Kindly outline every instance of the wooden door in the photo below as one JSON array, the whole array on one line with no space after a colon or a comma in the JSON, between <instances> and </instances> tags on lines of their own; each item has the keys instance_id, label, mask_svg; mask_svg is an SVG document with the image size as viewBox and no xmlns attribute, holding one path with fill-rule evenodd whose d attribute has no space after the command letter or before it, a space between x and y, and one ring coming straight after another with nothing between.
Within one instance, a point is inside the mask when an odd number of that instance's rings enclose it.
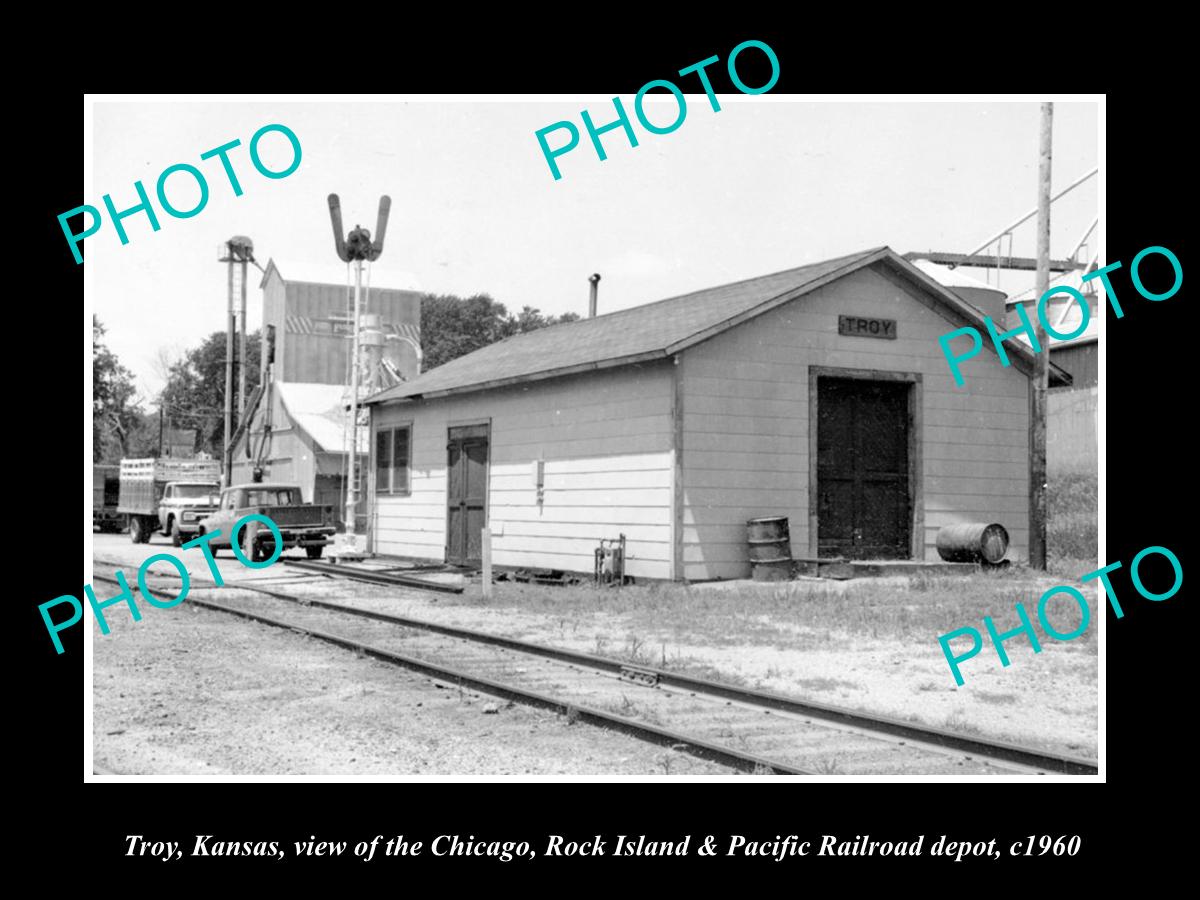
<instances>
[{"instance_id":1,"label":"wooden door","mask_svg":"<svg viewBox=\"0 0 1200 900\"><path fill-rule=\"evenodd\" d=\"M910 557L911 515L909 476L909 383L823 377L818 380L818 547L821 556L838 555L853 559L889 559Z\"/></svg>"},{"instance_id":2,"label":"wooden door","mask_svg":"<svg viewBox=\"0 0 1200 900\"><path fill-rule=\"evenodd\" d=\"M446 561L452 564L468 566L480 566L482 554L482 530L486 522L486 507L488 460L488 445L487 426L469 426L449 429L447 469L447 495L448 499Z\"/></svg>"}]
</instances>

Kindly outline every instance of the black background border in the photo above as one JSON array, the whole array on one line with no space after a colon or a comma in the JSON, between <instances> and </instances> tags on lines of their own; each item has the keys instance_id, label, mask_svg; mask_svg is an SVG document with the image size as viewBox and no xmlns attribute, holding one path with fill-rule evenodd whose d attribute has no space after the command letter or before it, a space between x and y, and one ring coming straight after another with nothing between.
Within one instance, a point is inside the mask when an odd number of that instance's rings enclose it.
<instances>
[{"instance_id":1,"label":"black background border","mask_svg":"<svg viewBox=\"0 0 1200 900\"><path fill-rule=\"evenodd\" d=\"M1121 621L1107 613L1107 785L993 784L706 784L85 785L82 780L82 628L64 635L67 654L55 656L35 606L43 600L80 589L79 557L56 542L78 513L78 448L53 423L70 419L79 395L77 362L26 360L20 344L55 334L73 347L79 332L58 328L57 306L68 308L82 294L82 267L75 265L54 217L84 201L79 187L82 92L47 89L27 108L40 177L26 180L35 257L45 260L19 294L30 299L49 287L49 304L11 300L10 373L13 415L27 421L20 456L37 460L36 471L65 474L49 483L23 482L12 549L25 661L12 688L22 705L19 746L31 796L20 811L31 841L48 863L83 862L80 874L173 880L183 870L190 884L227 883L231 875L262 871L257 861L231 859L170 865L122 856L129 833L188 841L191 834L210 833L233 840L324 838L352 841L400 833L417 840L445 833L540 843L545 835L646 834L655 839L739 832L759 839L791 834L910 840L919 833L981 840L1039 834L1082 834L1085 850L1073 860L1004 861L1006 871L1071 874L1102 865L1131 840L1129 814L1150 825L1157 796L1170 796L1182 765L1171 753L1170 726L1185 695L1183 657L1170 638L1187 639L1186 589L1162 604L1137 599L1127 578L1129 559L1149 544L1170 547L1189 570L1181 516L1190 450L1191 381L1183 368L1192 335L1184 321L1186 287L1168 302L1150 303L1135 295L1125 273L1114 278L1126 315L1107 317L1107 559L1127 564L1113 579L1127 612ZM317 72L242 80L256 91L297 91L370 87L378 90L621 94L627 97L646 81L754 37L771 44L781 61L781 79L771 93L890 88L918 91L1064 90L1062 71L1032 70L1018 87L1011 79L949 79L937 68L905 85L817 65L812 54L813 34L750 27L659 37L644 32L512 44L462 38L425 42L362 74L348 66L345 84L328 85ZM1107 93L1107 262L1129 260L1146 245L1169 246L1188 269L1182 222L1183 185L1192 181L1174 127L1180 109L1157 90ZM757 860L585 859L499 864L489 860L393 860L368 866L346 857L313 864L294 860L272 864L271 877L340 878L356 867L398 886L413 866L452 875L515 872L526 881L594 867L607 873L713 874L735 864L738 871L845 874L845 863L889 871L965 871L977 877L989 864L914 860L814 860L772 864ZM236 90L234 78L183 70L155 74L158 91ZM145 87L127 82L94 85L98 91ZM1158 854L1171 833L1155 826ZM762 83L748 67L745 81Z\"/></svg>"}]
</instances>

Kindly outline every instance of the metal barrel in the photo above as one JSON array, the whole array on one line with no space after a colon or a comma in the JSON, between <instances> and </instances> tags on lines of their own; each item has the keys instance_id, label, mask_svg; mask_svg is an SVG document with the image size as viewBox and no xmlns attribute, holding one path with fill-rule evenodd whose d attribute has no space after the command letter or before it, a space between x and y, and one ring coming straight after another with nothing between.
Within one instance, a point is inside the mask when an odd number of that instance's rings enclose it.
<instances>
[{"instance_id":1,"label":"metal barrel","mask_svg":"<svg viewBox=\"0 0 1200 900\"><path fill-rule=\"evenodd\" d=\"M994 564L1000 562L1006 554L1009 546L1009 536L1005 528L997 523L957 523L940 527L937 538L937 549L942 559L948 562L985 562Z\"/></svg>"},{"instance_id":2,"label":"metal barrel","mask_svg":"<svg viewBox=\"0 0 1200 900\"><path fill-rule=\"evenodd\" d=\"M763 517L749 520L747 524L749 555L754 580L762 581L790 580L792 563L788 519L784 517Z\"/></svg>"}]
</instances>

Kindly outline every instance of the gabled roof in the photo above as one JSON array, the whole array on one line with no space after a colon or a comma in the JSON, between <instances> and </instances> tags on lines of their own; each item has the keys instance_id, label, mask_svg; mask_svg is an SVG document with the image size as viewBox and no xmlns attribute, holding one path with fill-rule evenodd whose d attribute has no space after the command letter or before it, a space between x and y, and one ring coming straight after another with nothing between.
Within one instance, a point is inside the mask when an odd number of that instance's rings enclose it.
<instances>
[{"instance_id":1,"label":"gabled roof","mask_svg":"<svg viewBox=\"0 0 1200 900\"><path fill-rule=\"evenodd\" d=\"M664 359L866 266L878 264L916 290L929 304L956 326L971 325L986 335L983 314L886 246L865 251L574 322L563 323L508 338L451 361L409 381L369 397L367 404L435 397L569 375L593 370ZM1007 345L1015 366L1025 373L1032 371L1033 356L1026 347ZM1070 376L1053 366L1052 381L1057 373L1060 383L1070 384Z\"/></svg>"},{"instance_id":2,"label":"gabled roof","mask_svg":"<svg viewBox=\"0 0 1200 900\"><path fill-rule=\"evenodd\" d=\"M349 390L346 386L312 383L275 382L274 387L290 420L314 441L318 450L335 453L344 453L347 447L349 418L347 408L349 400ZM368 439L365 428L358 429L358 451L364 453L368 452Z\"/></svg>"},{"instance_id":3,"label":"gabled roof","mask_svg":"<svg viewBox=\"0 0 1200 900\"><path fill-rule=\"evenodd\" d=\"M288 261L282 266L270 257L260 280L259 288L264 288L273 269L286 284L299 282L344 287L353 284L352 276L347 276L347 264L339 261L331 251L328 259L319 262L307 261ZM371 279L372 290L399 290L420 291L420 282L412 272L390 269L374 263Z\"/></svg>"},{"instance_id":4,"label":"gabled roof","mask_svg":"<svg viewBox=\"0 0 1200 900\"><path fill-rule=\"evenodd\" d=\"M1083 282L1083 276L1095 270L1099 261L1094 259L1086 270L1072 270L1050 280L1048 288L1069 287L1081 293L1089 304L1089 321L1083 333L1073 339L1061 340L1047 333L1047 340L1053 351L1082 344L1098 342L1098 323L1103 311L1099 309L1099 294L1097 280ZM1046 304L1046 313L1049 324L1059 333L1068 334L1075 332L1081 324L1083 312L1077 300L1071 295L1064 293L1052 296ZM1028 307L1031 318L1040 295L1035 286L1010 297L1007 305L1032 304ZM1030 342L1026 335L1022 334L1016 338L1028 346Z\"/></svg>"},{"instance_id":5,"label":"gabled roof","mask_svg":"<svg viewBox=\"0 0 1200 900\"><path fill-rule=\"evenodd\" d=\"M1099 283L1096 278L1088 282L1083 281L1083 276L1095 271L1098 266L1098 256L1084 269L1073 269L1056 275L1049 280L1049 289L1064 286L1071 287L1087 296L1095 296L1097 292ZM1008 306L1039 300L1040 294L1035 285L1010 296L1006 302Z\"/></svg>"},{"instance_id":6,"label":"gabled roof","mask_svg":"<svg viewBox=\"0 0 1200 900\"><path fill-rule=\"evenodd\" d=\"M990 291L1003 295L1005 292L997 287L967 274L960 268L952 268L915 256L911 261L918 268L943 285L952 288L959 287Z\"/></svg>"}]
</instances>

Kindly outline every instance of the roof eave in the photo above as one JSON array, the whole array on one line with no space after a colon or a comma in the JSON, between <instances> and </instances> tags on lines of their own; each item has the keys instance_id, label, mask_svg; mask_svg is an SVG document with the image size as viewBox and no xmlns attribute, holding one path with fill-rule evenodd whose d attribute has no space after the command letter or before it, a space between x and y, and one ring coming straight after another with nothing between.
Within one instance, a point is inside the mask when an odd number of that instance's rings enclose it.
<instances>
[{"instance_id":1,"label":"roof eave","mask_svg":"<svg viewBox=\"0 0 1200 900\"><path fill-rule=\"evenodd\" d=\"M362 401L364 405L377 405L387 403L437 399L450 396L489 390L618 367L662 360L669 355L665 350L655 350L642 353L516 376L440 390L427 391L415 394L389 398L379 394Z\"/></svg>"},{"instance_id":2,"label":"roof eave","mask_svg":"<svg viewBox=\"0 0 1200 900\"><path fill-rule=\"evenodd\" d=\"M896 275L938 300L948 318L985 332L985 316L957 295L887 246L882 246L799 287L788 290L732 317L693 334L662 349L621 357L439 390L389 398L386 391L363 400L364 405L432 399L487 390L667 358L822 287L862 268L882 262ZM1014 343L1006 348L1016 368L1028 377L1034 373L1033 351ZM1051 374L1067 385L1071 383L1070 375L1051 362ZM995 354L995 347L988 347Z\"/></svg>"},{"instance_id":3,"label":"roof eave","mask_svg":"<svg viewBox=\"0 0 1200 900\"><path fill-rule=\"evenodd\" d=\"M1050 347L1051 351L1061 349L1065 349L1081 345L1098 342L1098 334L1090 334L1051 344Z\"/></svg>"},{"instance_id":4,"label":"roof eave","mask_svg":"<svg viewBox=\"0 0 1200 900\"><path fill-rule=\"evenodd\" d=\"M272 258L269 258L267 266L264 270L260 280L259 289L264 289L273 270L282 280L282 277L277 266Z\"/></svg>"},{"instance_id":5,"label":"roof eave","mask_svg":"<svg viewBox=\"0 0 1200 900\"><path fill-rule=\"evenodd\" d=\"M988 332L984 315L968 303L915 266L895 253L889 253L888 261L895 273L915 283L941 299L948 308L949 312L955 313L961 324L975 328L982 335ZM1031 350L1020 344L1007 344L1005 350L1013 360L1014 367L1029 377L1034 373L1034 356ZM995 347L988 342L984 344L990 352L996 353Z\"/></svg>"}]
</instances>

